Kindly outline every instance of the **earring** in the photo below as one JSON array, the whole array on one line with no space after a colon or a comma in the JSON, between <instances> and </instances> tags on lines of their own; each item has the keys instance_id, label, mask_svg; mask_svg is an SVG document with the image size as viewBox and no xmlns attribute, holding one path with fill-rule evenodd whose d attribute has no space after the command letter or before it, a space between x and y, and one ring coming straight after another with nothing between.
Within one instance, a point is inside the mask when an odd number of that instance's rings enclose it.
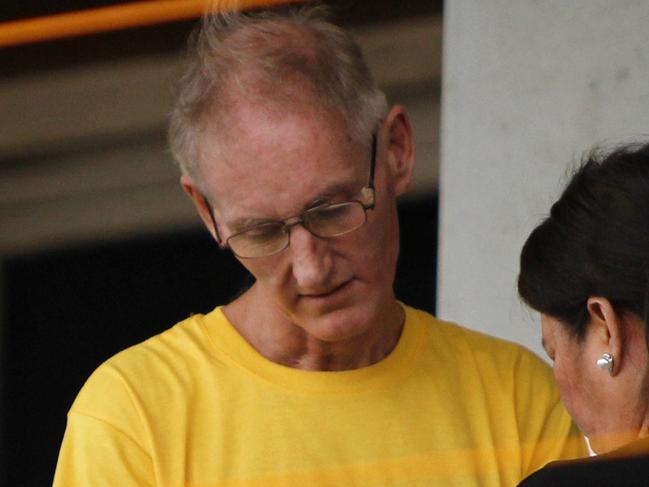
<instances>
[{"instance_id":1,"label":"earring","mask_svg":"<svg viewBox=\"0 0 649 487\"><path fill-rule=\"evenodd\" d=\"M609 353L607 352L602 354L600 358L596 362L596 366L601 369L606 370L612 375L614 364L614 357Z\"/></svg>"}]
</instances>

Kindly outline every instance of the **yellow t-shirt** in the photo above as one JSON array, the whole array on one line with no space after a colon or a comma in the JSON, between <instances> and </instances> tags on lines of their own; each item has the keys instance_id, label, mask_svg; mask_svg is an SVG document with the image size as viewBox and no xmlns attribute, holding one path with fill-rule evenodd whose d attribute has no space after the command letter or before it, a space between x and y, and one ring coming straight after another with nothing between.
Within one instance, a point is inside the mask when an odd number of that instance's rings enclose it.
<instances>
[{"instance_id":1,"label":"yellow t-shirt","mask_svg":"<svg viewBox=\"0 0 649 487\"><path fill-rule=\"evenodd\" d=\"M298 370L272 363L256 352L229 323L219 307L208 315L195 315L167 331L121 353L100 366L88 380L70 410L54 483L58 487L95 486L188 486L192 487L357 486L510 486L551 460L584 455L583 443L561 405L548 367L525 348L434 319L429 314L406 307L406 322L398 345L386 359L369 367L344 372L318 372Z\"/></svg>"}]
</instances>

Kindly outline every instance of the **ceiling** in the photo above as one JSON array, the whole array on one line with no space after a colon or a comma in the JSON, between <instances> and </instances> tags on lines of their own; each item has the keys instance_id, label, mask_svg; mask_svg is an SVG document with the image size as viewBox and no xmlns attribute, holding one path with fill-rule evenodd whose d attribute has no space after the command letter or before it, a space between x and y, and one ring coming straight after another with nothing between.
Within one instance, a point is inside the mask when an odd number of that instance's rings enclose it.
<instances>
[{"instance_id":1,"label":"ceiling","mask_svg":"<svg viewBox=\"0 0 649 487\"><path fill-rule=\"evenodd\" d=\"M188 35L195 24L193 20L136 28L47 42L0 49L0 77L88 63L183 50ZM324 2L331 7L337 22L348 27L398 21L402 19L424 16L441 16L443 0L329 0ZM93 8L133 3L122 0L59 0L55 2L33 1L5 2L0 6L0 23L13 20L24 20L34 17L86 11Z\"/></svg>"}]
</instances>

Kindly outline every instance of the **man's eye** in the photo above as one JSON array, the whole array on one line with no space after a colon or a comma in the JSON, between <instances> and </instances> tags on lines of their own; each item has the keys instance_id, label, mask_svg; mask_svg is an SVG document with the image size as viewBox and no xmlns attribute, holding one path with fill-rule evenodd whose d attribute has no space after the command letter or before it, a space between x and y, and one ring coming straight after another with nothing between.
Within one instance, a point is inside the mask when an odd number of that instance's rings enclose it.
<instances>
[{"instance_id":1,"label":"man's eye","mask_svg":"<svg viewBox=\"0 0 649 487\"><path fill-rule=\"evenodd\" d=\"M329 220L338 219L347 215L350 209L350 205L346 204L340 205L333 205L317 209L314 213L315 217L320 220Z\"/></svg>"},{"instance_id":2,"label":"man's eye","mask_svg":"<svg viewBox=\"0 0 649 487\"><path fill-rule=\"evenodd\" d=\"M262 241L271 239L277 236L281 232L281 228L278 225L271 224L267 225L262 225L250 228L243 233L247 239L258 241Z\"/></svg>"}]
</instances>

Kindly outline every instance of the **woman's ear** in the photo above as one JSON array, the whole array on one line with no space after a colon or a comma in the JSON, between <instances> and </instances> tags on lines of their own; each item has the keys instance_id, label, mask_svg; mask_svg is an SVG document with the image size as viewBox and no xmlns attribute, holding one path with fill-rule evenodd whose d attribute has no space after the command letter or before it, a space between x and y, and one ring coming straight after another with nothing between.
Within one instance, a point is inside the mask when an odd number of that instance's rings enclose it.
<instances>
[{"instance_id":1,"label":"woman's ear","mask_svg":"<svg viewBox=\"0 0 649 487\"><path fill-rule=\"evenodd\" d=\"M608 353L612 355L614 360L612 375L616 375L623 364L623 359L627 344L625 341L627 338L624 327L624 316L616 310L608 299L604 297L590 297L587 301L587 309L590 317L588 334L595 340L595 346L601 347L601 353Z\"/></svg>"},{"instance_id":2,"label":"woman's ear","mask_svg":"<svg viewBox=\"0 0 649 487\"><path fill-rule=\"evenodd\" d=\"M180 182L185 192L193 202L204 224L217 242L220 245L215 226L214 216L210 207L202 192L198 188L198 187L190 177L186 175L182 175L180 178Z\"/></svg>"},{"instance_id":3,"label":"woman's ear","mask_svg":"<svg viewBox=\"0 0 649 487\"><path fill-rule=\"evenodd\" d=\"M388 170L388 183L396 196L403 194L407 189L411 181L415 160L415 145L411 126L408 115L402 106L396 105L391 108L384 120L381 130L380 137L387 141L385 145L386 149L386 158Z\"/></svg>"}]
</instances>

